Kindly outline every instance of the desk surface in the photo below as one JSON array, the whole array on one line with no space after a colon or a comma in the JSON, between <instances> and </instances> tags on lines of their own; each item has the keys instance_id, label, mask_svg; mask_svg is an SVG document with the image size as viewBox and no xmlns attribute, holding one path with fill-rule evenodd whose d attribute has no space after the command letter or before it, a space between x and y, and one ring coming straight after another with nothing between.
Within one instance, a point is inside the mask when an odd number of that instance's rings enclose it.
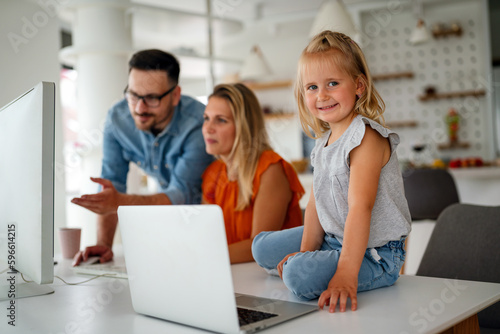
<instances>
[{"instance_id":1,"label":"desk surface","mask_svg":"<svg viewBox=\"0 0 500 334\"><path fill-rule=\"evenodd\" d=\"M407 333L434 333L442 331L471 316L500 299L500 284L450 280L411 276L402 276L394 286L357 294L359 307L357 311L331 314L325 311L319 311L268 329L264 333ZM56 290L54 294L16 300L16 328L9 326L6 320L8 301L0 302L0 333L89 333L93 334L108 333L198 333L204 331L137 314L133 311L127 280L110 278L99 278L82 285L72 286L66 285L56 278L52 286ZM299 301L286 288L278 277L268 275L254 263L232 265L235 292L292 301ZM89 276L74 276L69 260L63 260L56 267L55 274L70 282L84 281ZM201 305L194 305L193 315L197 312L203 312Z\"/></svg>"}]
</instances>

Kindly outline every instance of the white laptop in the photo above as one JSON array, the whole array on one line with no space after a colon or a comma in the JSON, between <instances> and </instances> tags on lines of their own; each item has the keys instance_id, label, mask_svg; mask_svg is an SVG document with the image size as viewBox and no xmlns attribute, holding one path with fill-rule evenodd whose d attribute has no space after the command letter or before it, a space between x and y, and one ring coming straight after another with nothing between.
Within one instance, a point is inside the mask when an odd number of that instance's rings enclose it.
<instances>
[{"instance_id":1,"label":"white laptop","mask_svg":"<svg viewBox=\"0 0 500 334\"><path fill-rule=\"evenodd\" d=\"M123 243L124 254L133 306L136 312L178 323L222 333L248 333L257 331L317 310L317 306L278 300L268 299L234 293L231 270L222 211L217 205L195 205L177 206L119 206L118 214ZM239 312L244 312L243 317L262 320L240 326ZM252 314L253 310L262 311L263 316ZM204 312L194 312L202 306Z\"/></svg>"}]
</instances>

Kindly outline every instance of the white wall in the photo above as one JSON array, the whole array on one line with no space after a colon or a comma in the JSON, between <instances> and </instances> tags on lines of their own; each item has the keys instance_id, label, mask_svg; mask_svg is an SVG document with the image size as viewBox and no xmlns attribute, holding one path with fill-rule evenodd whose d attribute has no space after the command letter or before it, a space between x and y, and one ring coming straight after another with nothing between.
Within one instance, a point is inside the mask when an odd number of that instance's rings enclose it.
<instances>
[{"instance_id":1,"label":"white wall","mask_svg":"<svg viewBox=\"0 0 500 334\"><path fill-rule=\"evenodd\" d=\"M40 81L50 81L56 83L56 161L61 163L57 166L62 166L62 130L58 90L60 65L58 59L58 52L60 44L59 35L59 23L52 9L45 10L36 3L17 0L0 0L0 22L2 22L0 30L0 85L0 106L3 106L20 95ZM56 227L65 225L64 219L65 215L64 175L57 169L56 174L56 214L55 223ZM59 251L59 241L56 235L55 242L55 252Z\"/></svg>"},{"instance_id":2,"label":"white wall","mask_svg":"<svg viewBox=\"0 0 500 334\"><path fill-rule=\"evenodd\" d=\"M268 80L279 79L294 79L298 60L302 51L306 46L309 40L308 35L312 20L312 18L292 23L270 23L266 21L256 23L248 27L241 32L226 38L221 41L215 40L215 54L232 59L243 59L247 56L254 45L259 46L273 73L267 78L263 78Z\"/></svg>"},{"instance_id":3,"label":"white wall","mask_svg":"<svg viewBox=\"0 0 500 334\"><path fill-rule=\"evenodd\" d=\"M308 35L312 22L312 18L291 23L287 22L278 23L266 21L253 23L241 32L222 41L216 41L215 47L217 55L232 59L243 59L247 56L254 45L258 45L272 72L269 76L261 79L261 81L286 80L295 80L298 60L302 51L306 46L309 40ZM302 129L298 118L296 101L293 95L293 86L254 91L263 107L269 107L275 112L279 110L288 113L295 113L296 117L267 120L266 124L272 147L279 154L288 161L303 159L302 140Z\"/></svg>"}]
</instances>

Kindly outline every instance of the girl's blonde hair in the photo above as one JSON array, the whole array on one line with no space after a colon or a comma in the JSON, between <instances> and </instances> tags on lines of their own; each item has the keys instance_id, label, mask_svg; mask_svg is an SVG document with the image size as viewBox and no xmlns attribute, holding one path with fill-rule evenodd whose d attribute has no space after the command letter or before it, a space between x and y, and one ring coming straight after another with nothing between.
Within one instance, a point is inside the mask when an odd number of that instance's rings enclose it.
<instances>
[{"instance_id":1,"label":"girl's blonde hair","mask_svg":"<svg viewBox=\"0 0 500 334\"><path fill-rule=\"evenodd\" d=\"M263 151L271 149L261 107L254 93L244 85L240 83L234 84L221 84L216 86L209 98L214 97L224 98L228 103L234 119L235 127L235 138L233 146L229 156L227 173L237 175L237 180L239 188L238 200L236 210L243 210L249 205L253 194L253 182L257 166L261 155Z\"/></svg>"},{"instance_id":2,"label":"girl's blonde hair","mask_svg":"<svg viewBox=\"0 0 500 334\"><path fill-rule=\"evenodd\" d=\"M346 73L351 76L354 81L357 79L361 80L365 88L364 92L357 99L354 108L354 112L361 115L369 118L385 126L383 115L385 108L385 104L381 97L373 85L373 81L363 53L359 46L349 37L341 33L326 30L315 36L303 51L298 64L297 79L295 85L295 94L298 104L299 114L302 126L306 134L312 138L318 138L330 129L329 124L313 116L309 111L306 104L304 83L302 79L304 71L307 71L307 65L314 60L329 62L342 69ZM314 135L310 132L314 131Z\"/></svg>"}]
</instances>

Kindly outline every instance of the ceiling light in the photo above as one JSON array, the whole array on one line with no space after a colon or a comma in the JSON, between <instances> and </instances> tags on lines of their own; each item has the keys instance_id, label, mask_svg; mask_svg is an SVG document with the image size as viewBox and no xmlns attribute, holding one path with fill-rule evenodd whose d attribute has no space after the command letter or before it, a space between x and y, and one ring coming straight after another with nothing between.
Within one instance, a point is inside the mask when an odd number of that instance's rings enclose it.
<instances>
[{"instance_id":1,"label":"ceiling light","mask_svg":"<svg viewBox=\"0 0 500 334\"><path fill-rule=\"evenodd\" d=\"M271 74L272 72L265 59L259 47L255 45L246 59L240 71L239 76L241 80L257 80L261 78L265 77Z\"/></svg>"},{"instance_id":2,"label":"ceiling light","mask_svg":"<svg viewBox=\"0 0 500 334\"><path fill-rule=\"evenodd\" d=\"M423 43L429 40L429 34L424 22L422 19L418 19L417 25L413 31L411 36L409 40L411 44L415 45Z\"/></svg>"},{"instance_id":3,"label":"ceiling light","mask_svg":"<svg viewBox=\"0 0 500 334\"><path fill-rule=\"evenodd\" d=\"M422 18L423 16L423 5L422 0L413 0L413 10L414 14L418 19L417 26L413 31L410 37L409 42L413 45L420 44L429 41L430 35L428 31Z\"/></svg>"},{"instance_id":4,"label":"ceiling light","mask_svg":"<svg viewBox=\"0 0 500 334\"><path fill-rule=\"evenodd\" d=\"M357 33L357 31L355 27L351 16L341 0L329 0L324 2L321 6L310 30L309 37L312 37L325 30L329 30L342 33L354 39Z\"/></svg>"}]
</instances>

